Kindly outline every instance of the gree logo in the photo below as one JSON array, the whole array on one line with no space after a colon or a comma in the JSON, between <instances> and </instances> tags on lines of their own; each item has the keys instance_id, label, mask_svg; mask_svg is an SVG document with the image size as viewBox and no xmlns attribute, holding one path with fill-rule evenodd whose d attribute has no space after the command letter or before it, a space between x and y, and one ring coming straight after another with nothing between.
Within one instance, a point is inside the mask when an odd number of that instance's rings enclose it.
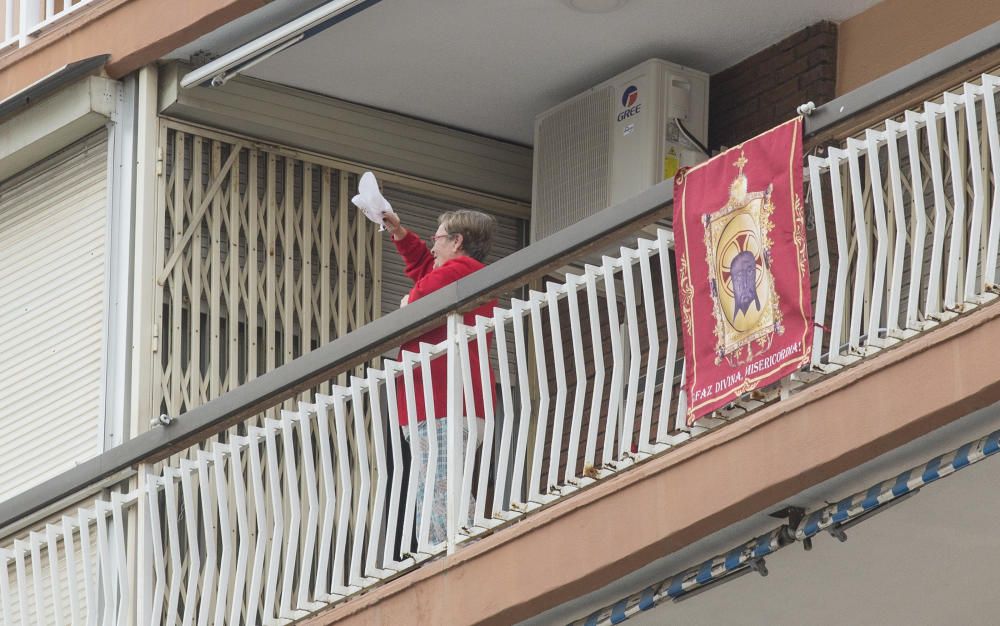
<instances>
[{"instance_id":1,"label":"gree logo","mask_svg":"<svg viewBox=\"0 0 1000 626\"><path fill-rule=\"evenodd\" d=\"M631 108L636 103L638 96L638 90L636 86L630 85L623 92L621 100L623 108Z\"/></svg>"},{"instance_id":2,"label":"gree logo","mask_svg":"<svg viewBox=\"0 0 1000 626\"><path fill-rule=\"evenodd\" d=\"M621 98L621 104L625 109L618 114L617 121L621 122L639 113L641 108L641 104L637 104L638 96L638 91L637 87L633 85L629 85L624 91Z\"/></svg>"}]
</instances>

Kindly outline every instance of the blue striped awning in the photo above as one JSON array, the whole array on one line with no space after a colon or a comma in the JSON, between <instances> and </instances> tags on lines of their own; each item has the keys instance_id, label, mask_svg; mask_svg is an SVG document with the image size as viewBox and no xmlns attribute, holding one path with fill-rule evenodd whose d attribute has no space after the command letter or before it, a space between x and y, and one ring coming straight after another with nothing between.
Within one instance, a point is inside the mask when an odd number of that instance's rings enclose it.
<instances>
[{"instance_id":1,"label":"blue striped awning","mask_svg":"<svg viewBox=\"0 0 1000 626\"><path fill-rule=\"evenodd\" d=\"M786 524L693 567L660 581L572 623L581 626L603 626L607 624L620 624L638 612L650 609L666 599L676 600L738 575L756 570L765 576L764 557L791 543L810 540L823 530L834 531L902 498L912 494L922 487L956 472L1000 451L1000 430L969 443L862 491L806 515L795 525Z\"/></svg>"}]
</instances>

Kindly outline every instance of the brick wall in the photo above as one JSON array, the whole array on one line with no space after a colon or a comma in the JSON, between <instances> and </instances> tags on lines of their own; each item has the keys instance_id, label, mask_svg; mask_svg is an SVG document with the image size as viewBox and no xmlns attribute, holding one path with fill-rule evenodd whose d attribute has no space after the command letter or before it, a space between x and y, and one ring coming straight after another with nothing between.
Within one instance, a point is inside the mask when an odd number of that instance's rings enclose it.
<instances>
[{"instance_id":1,"label":"brick wall","mask_svg":"<svg viewBox=\"0 0 1000 626\"><path fill-rule=\"evenodd\" d=\"M709 147L714 150L722 146L732 146L795 116L797 106L811 100L818 106L832 99L835 93L837 49L837 25L830 22L819 22L802 30L729 68L710 77Z\"/></svg>"}]
</instances>

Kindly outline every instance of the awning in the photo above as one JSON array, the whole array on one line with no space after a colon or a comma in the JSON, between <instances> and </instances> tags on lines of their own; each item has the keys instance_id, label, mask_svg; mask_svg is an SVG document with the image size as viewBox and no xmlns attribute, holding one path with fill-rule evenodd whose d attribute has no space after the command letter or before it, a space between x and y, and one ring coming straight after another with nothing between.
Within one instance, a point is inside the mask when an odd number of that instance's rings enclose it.
<instances>
[{"instance_id":1,"label":"awning","mask_svg":"<svg viewBox=\"0 0 1000 626\"><path fill-rule=\"evenodd\" d=\"M807 514L793 515L790 522L683 571L661 580L600 609L572 624L579 626L602 626L608 624L620 624L638 613L651 609L666 600L680 601L715 586L755 571L764 576L768 575L763 558L784 547L799 542L809 549L812 539L824 530L843 542L846 538L846 530L914 494L923 487L1000 452L1000 430L984 437L968 443L861 491Z\"/></svg>"},{"instance_id":2,"label":"awning","mask_svg":"<svg viewBox=\"0 0 1000 626\"><path fill-rule=\"evenodd\" d=\"M181 82L181 86L185 88L197 85L220 86L239 73L280 52L303 41L379 2L381 0L332 0L273 30L256 38L191 72Z\"/></svg>"}]
</instances>

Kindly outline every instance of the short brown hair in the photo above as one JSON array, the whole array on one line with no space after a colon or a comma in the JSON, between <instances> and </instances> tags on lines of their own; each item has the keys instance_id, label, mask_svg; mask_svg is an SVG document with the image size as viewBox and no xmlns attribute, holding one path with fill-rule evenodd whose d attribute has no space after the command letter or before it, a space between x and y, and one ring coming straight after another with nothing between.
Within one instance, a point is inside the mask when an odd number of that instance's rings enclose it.
<instances>
[{"instance_id":1,"label":"short brown hair","mask_svg":"<svg viewBox=\"0 0 1000 626\"><path fill-rule=\"evenodd\" d=\"M497 222L493 216L475 210L457 210L443 213L439 216L438 224L443 227L449 235L462 235L462 248L467 255L483 263L492 248L494 234Z\"/></svg>"}]
</instances>

